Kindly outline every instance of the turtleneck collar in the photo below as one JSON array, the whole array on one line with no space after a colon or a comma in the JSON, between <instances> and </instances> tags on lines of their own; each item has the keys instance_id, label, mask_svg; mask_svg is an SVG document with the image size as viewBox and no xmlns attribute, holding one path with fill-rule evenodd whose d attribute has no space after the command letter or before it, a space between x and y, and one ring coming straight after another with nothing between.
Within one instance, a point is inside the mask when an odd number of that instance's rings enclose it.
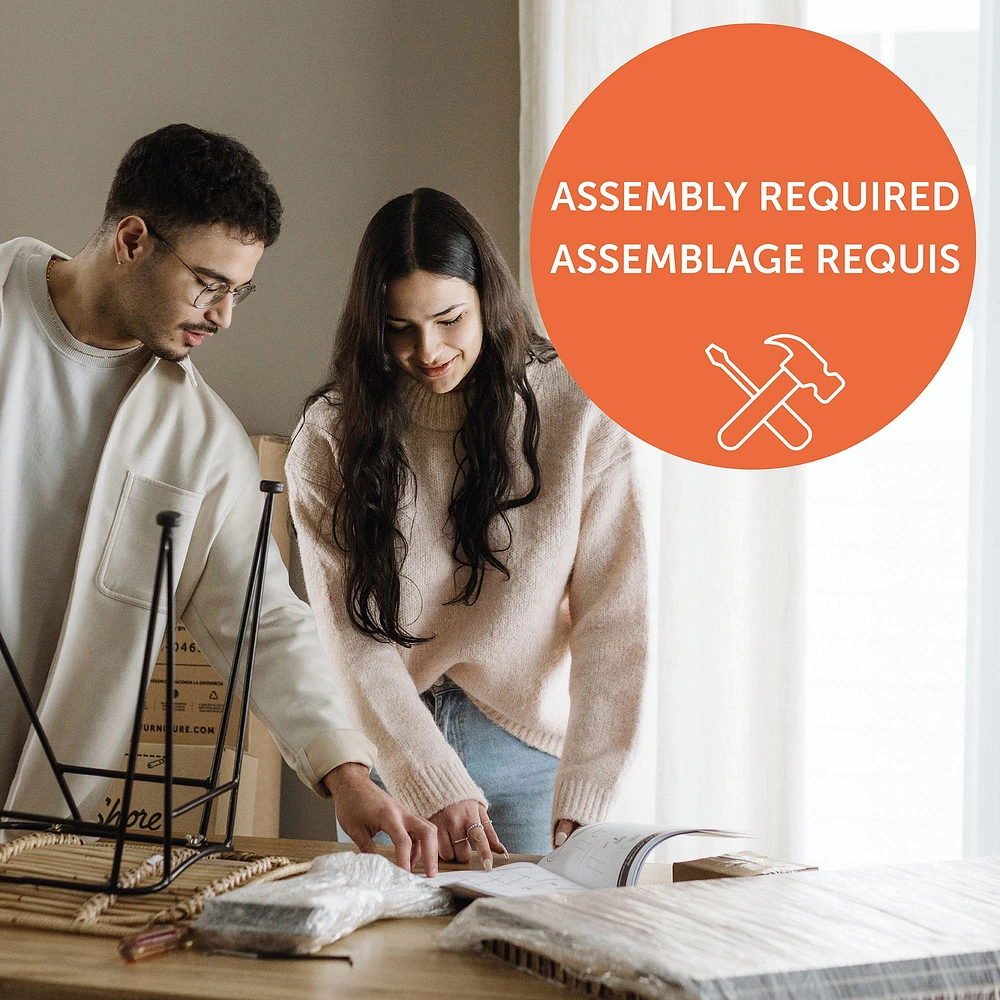
<instances>
[{"instance_id":1,"label":"turtleneck collar","mask_svg":"<svg viewBox=\"0 0 1000 1000\"><path fill-rule=\"evenodd\" d=\"M412 424L428 429L446 431L456 431L462 426L466 413L464 397L460 387L446 393L435 393L425 388L407 373L401 371L398 376L398 385L409 410Z\"/></svg>"}]
</instances>

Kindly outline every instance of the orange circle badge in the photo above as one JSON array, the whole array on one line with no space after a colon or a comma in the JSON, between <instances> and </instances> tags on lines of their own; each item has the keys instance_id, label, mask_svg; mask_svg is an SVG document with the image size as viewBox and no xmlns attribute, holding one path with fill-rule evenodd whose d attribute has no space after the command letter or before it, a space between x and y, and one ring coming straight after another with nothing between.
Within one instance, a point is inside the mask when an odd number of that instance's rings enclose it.
<instances>
[{"instance_id":1,"label":"orange circle badge","mask_svg":"<svg viewBox=\"0 0 1000 1000\"><path fill-rule=\"evenodd\" d=\"M535 198L530 237L534 288L545 327L571 374L598 406L635 435L677 456L715 466L754 469L799 465L839 452L875 433L902 412L928 384L953 345L969 303L975 264L975 231L970 195L958 157L932 113L900 79L864 53L821 34L788 27L754 24L722 26L678 36L639 55L598 86L569 121L548 158Z\"/></svg>"}]
</instances>

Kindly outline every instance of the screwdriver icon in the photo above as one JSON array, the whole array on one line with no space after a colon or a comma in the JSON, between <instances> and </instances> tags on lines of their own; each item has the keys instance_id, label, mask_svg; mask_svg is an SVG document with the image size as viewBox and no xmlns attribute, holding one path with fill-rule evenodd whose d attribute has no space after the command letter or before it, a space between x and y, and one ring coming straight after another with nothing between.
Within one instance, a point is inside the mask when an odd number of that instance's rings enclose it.
<instances>
[{"instance_id":1,"label":"screwdriver icon","mask_svg":"<svg viewBox=\"0 0 1000 1000\"><path fill-rule=\"evenodd\" d=\"M813 433L811 428L787 403L783 403L768 418L763 425L790 450L799 451L806 447L812 439ZM706 350L706 354L712 364L721 369L750 397L756 396L760 390L755 384L730 358L726 350L713 343Z\"/></svg>"}]
</instances>

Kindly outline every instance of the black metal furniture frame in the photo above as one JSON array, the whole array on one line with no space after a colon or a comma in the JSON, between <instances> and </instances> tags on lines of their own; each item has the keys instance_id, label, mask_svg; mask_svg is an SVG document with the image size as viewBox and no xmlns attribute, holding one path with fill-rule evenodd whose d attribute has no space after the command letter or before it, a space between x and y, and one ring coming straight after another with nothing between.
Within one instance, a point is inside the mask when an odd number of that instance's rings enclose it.
<instances>
[{"instance_id":1,"label":"black metal furniture frame","mask_svg":"<svg viewBox=\"0 0 1000 1000\"><path fill-rule=\"evenodd\" d=\"M114 851L108 879L104 883L75 881L32 875L0 874L0 882L27 884L118 895L144 895L164 889L182 870L208 855L232 849L243 749L245 740L268 543L275 495L283 491L283 483L265 480L259 484L265 498L221 721L216 739L210 777L202 779L173 776L173 697L175 677L174 633L175 627L173 533L182 516L174 511L159 512L155 521L162 528L142 670L125 771L86 767L59 762L1 634L0 655L4 659L72 818L0 809L0 829L53 832L114 840ZM161 594L165 589L166 601L165 771L161 776L135 773L145 696L159 645L157 623ZM124 780L120 816L116 823L84 820L67 783L66 774ZM163 785L163 836L127 829L133 788L137 780ZM143 886L119 885L125 843L149 843L159 845L162 852L162 876L156 883ZM245 647L246 659L232 779L220 784L220 769ZM207 839L213 801L228 792L230 796L224 842L214 842ZM173 821L197 807L203 810L198 835L172 836ZM178 807L172 806L175 786L200 788L204 793ZM191 848L195 853L175 865L170 853L173 847Z\"/></svg>"}]
</instances>

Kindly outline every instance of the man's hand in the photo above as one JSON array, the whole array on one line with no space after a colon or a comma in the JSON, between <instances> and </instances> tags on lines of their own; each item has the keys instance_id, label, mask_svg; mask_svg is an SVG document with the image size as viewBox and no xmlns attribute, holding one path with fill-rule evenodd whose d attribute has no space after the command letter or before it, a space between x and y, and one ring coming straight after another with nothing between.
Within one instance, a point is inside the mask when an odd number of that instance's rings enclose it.
<instances>
[{"instance_id":1,"label":"man's hand","mask_svg":"<svg viewBox=\"0 0 1000 1000\"><path fill-rule=\"evenodd\" d=\"M449 806L432 815L429 820L436 826L438 837L438 850L442 860L469 863L473 849L477 852L486 871L493 870L492 852L510 856L499 840L484 806L476 800L469 799Z\"/></svg>"},{"instance_id":2,"label":"man's hand","mask_svg":"<svg viewBox=\"0 0 1000 1000\"><path fill-rule=\"evenodd\" d=\"M370 779L368 768L359 763L346 763L332 770L322 780L333 796L340 825L364 853L377 853L373 838L380 831L384 831L391 839L395 848L397 865L410 872L422 857L427 877L436 877L438 866L438 850L437 829L435 825L407 811Z\"/></svg>"},{"instance_id":3,"label":"man's hand","mask_svg":"<svg viewBox=\"0 0 1000 1000\"><path fill-rule=\"evenodd\" d=\"M582 825L571 820L561 819L555 825L553 833L553 843L556 848L561 847L572 833Z\"/></svg>"}]
</instances>

